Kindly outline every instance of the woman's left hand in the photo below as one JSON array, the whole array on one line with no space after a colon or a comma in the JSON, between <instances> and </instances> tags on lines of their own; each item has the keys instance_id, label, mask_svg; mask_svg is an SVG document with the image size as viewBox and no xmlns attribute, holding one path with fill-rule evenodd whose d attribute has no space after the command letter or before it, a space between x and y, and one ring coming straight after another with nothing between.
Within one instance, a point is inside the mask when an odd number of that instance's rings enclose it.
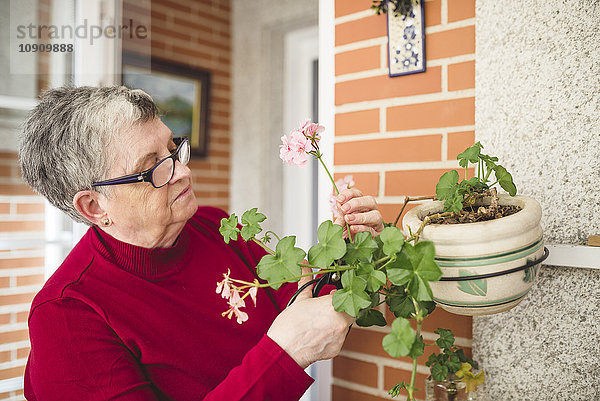
<instances>
[{"instance_id":1,"label":"woman's left hand","mask_svg":"<svg viewBox=\"0 0 600 401\"><path fill-rule=\"evenodd\" d=\"M334 223L340 225L344 228L344 237L348 237L346 222L350 227L350 231L353 237L357 232L367 231L371 232L373 236L377 236L384 228L382 215L379 211L375 198L372 196L365 196L357 188L350 188L340 192L336 199L339 210L342 214L335 218Z\"/></svg>"}]
</instances>

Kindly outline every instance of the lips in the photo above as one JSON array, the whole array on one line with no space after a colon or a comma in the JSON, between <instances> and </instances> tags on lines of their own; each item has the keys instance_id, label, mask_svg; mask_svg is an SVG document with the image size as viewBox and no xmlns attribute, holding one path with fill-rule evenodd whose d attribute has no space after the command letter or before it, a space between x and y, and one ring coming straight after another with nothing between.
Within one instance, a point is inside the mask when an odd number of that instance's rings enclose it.
<instances>
[{"instance_id":1,"label":"lips","mask_svg":"<svg viewBox=\"0 0 600 401\"><path fill-rule=\"evenodd\" d=\"M179 194L175 199L174 201L176 201L182 197L188 194L191 190L191 186L187 186L183 191L179 193Z\"/></svg>"}]
</instances>

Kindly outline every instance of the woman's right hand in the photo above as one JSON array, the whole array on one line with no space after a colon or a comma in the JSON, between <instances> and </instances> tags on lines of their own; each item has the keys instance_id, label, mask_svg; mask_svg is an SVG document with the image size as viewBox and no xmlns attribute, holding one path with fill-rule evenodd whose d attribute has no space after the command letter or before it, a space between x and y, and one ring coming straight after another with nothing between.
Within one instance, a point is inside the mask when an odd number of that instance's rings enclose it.
<instances>
[{"instance_id":1,"label":"woman's right hand","mask_svg":"<svg viewBox=\"0 0 600 401\"><path fill-rule=\"evenodd\" d=\"M340 351L345 340L349 326L356 320L344 312L335 312L332 303L332 294L312 299L312 287L308 287L298 296L294 303L285 309L274 321L266 334L292 357L303 369L319 360L330 359L336 356ZM310 275L301 279L298 285L300 287L311 279ZM310 273L310 269L303 267L303 274Z\"/></svg>"}]
</instances>

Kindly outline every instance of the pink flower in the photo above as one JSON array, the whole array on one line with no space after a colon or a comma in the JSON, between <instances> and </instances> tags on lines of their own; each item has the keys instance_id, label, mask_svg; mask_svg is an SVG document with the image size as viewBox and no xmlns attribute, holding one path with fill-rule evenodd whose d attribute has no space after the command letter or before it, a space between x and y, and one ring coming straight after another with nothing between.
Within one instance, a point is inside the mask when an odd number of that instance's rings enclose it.
<instances>
[{"instance_id":1,"label":"pink flower","mask_svg":"<svg viewBox=\"0 0 600 401\"><path fill-rule=\"evenodd\" d=\"M316 123L310 123L303 132L306 137L312 140L316 143L320 140L320 136L319 136L325 129L325 127Z\"/></svg>"},{"instance_id":2,"label":"pink flower","mask_svg":"<svg viewBox=\"0 0 600 401\"><path fill-rule=\"evenodd\" d=\"M239 325L248 320L248 314L240 310L240 308L245 307L245 303L243 299L239 296L239 292L234 290L228 303L229 307L227 311L223 312L222 316L226 316L229 320L235 314L237 322Z\"/></svg>"},{"instance_id":3,"label":"pink flower","mask_svg":"<svg viewBox=\"0 0 600 401\"><path fill-rule=\"evenodd\" d=\"M282 136L282 145L280 145L280 158L289 165L305 166L308 159L307 153L312 151L312 145L310 139L306 138L299 130L293 130L290 134L290 140L286 136Z\"/></svg>"},{"instance_id":4,"label":"pink flower","mask_svg":"<svg viewBox=\"0 0 600 401\"><path fill-rule=\"evenodd\" d=\"M253 287L248 290L248 291L253 301L255 306L256 306L257 291L258 289L257 287Z\"/></svg>"},{"instance_id":5,"label":"pink flower","mask_svg":"<svg viewBox=\"0 0 600 401\"><path fill-rule=\"evenodd\" d=\"M221 294L222 298L229 299L231 295L231 288L229 282L229 277L230 271L229 268L227 274L223 274L224 278L224 280L220 282L217 283L216 293Z\"/></svg>"}]
</instances>

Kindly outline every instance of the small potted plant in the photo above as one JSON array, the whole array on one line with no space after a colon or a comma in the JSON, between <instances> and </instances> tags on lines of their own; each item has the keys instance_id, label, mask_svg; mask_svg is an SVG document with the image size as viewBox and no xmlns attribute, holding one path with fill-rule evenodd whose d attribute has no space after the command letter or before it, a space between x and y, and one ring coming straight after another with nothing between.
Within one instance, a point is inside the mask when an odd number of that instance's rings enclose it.
<instances>
[{"instance_id":1,"label":"small potted plant","mask_svg":"<svg viewBox=\"0 0 600 401\"><path fill-rule=\"evenodd\" d=\"M478 315L495 313L507 310L517 305L529 291L537 275L540 263L547 256L540 224L542 209L536 199L516 195L517 190L509 172L499 164L497 158L482 153L483 146L478 142L458 155L459 165L464 168L464 178L459 183L459 172L453 170L442 175L436 187L437 201L424 203L407 212L403 220L404 231L417 232L420 239L434 242L436 251L436 261L444 275L438 282L432 284L434 299L441 307L453 313L467 315ZM470 164L475 165L475 175L468 178ZM509 193L498 195L496 184Z\"/></svg>"}]
</instances>

